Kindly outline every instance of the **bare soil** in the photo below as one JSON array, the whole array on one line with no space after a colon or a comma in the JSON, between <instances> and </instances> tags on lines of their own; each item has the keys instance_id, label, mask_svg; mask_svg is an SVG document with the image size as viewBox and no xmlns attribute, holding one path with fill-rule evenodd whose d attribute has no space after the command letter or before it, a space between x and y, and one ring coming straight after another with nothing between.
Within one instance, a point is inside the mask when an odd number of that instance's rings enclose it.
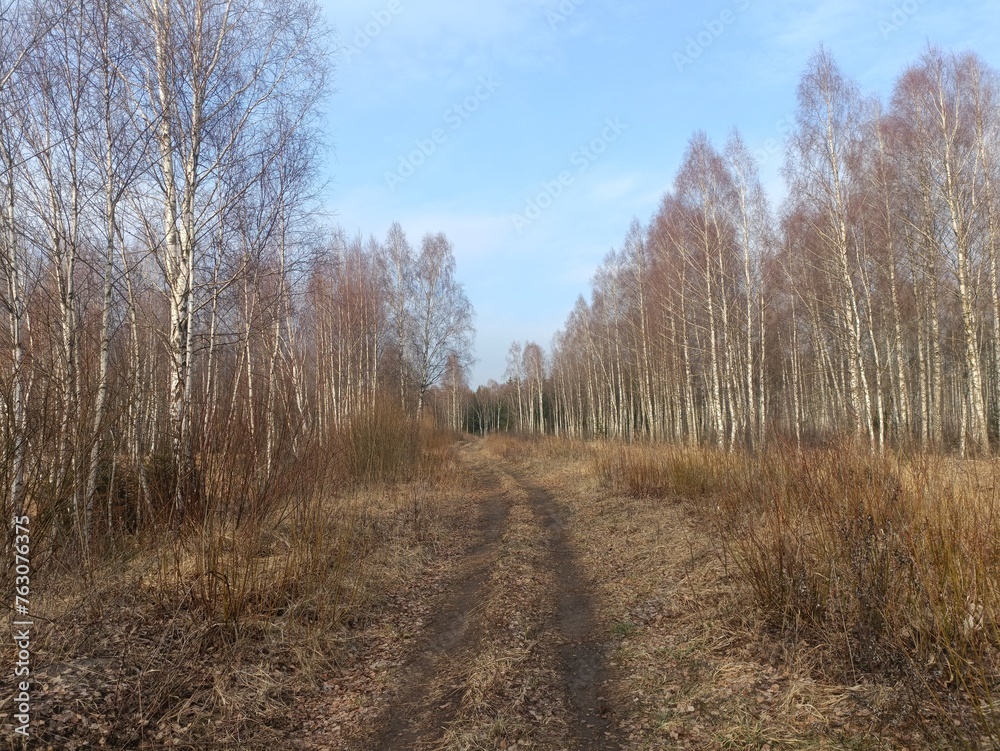
<instances>
[{"instance_id":1,"label":"bare soil","mask_svg":"<svg viewBox=\"0 0 1000 751\"><path fill-rule=\"evenodd\" d=\"M483 591L488 585L490 570L495 560L508 513L508 505L503 497L493 496L482 505L476 542L466 551L463 559L456 568L453 585L440 599L410 663L401 671L395 697L386 712L387 724L381 735L375 742L375 747L387 751L425 746L454 721L460 705L456 699L457 687L435 698L432 704L426 688L433 685L438 677L448 672L450 665L461 665L470 661L481 647L484 633L483 614L479 606L483 598Z\"/></svg>"},{"instance_id":2,"label":"bare soil","mask_svg":"<svg viewBox=\"0 0 1000 751\"><path fill-rule=\"evenodd\" d=\"M609 635L603 632L595 618L593 595L581 576L576 554L566 538L564 516L551 493L541 487L525 484L537 520L548 533L551 564L560 585L557 594L557 619L554 625L561 641L559 653L561 671L575 715L576 740L580 749L614 749L619 747L613 707L609 697L611 673L607 663L607 644Z\"/></svg>"}]
</instances>

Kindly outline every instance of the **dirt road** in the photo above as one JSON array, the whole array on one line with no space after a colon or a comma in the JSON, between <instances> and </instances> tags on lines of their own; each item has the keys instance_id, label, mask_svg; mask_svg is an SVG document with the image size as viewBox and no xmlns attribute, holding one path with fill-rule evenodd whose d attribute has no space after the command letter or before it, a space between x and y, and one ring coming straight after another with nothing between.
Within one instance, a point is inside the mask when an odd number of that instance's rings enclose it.
<instances>
[{"instance_id":1,"label":"dirt road","mask_svg":"<svg viewBox=\"0 0 1000 751\"><path fill-rule=\"evenodd\" d=\"M396 690L380 717L380 730L367 740L366 748L383 750L453 748L514 748L518 742L535 748L616 749L618 745L606 652L608 638L595 621L593 596L581 578L577 560L564 532L564 512L551 493L473 451L465 451L462 458L480 487L490 489L480 501L471 545L455 568L405 666L397 673Z\"/></svg>"},{"instance_id":2,"label":"dirt road","mask_svg":"<svg viewBox=\"0 0 1000 751\"><path fill-rule=\"evenodd\" d=\"M468 489L455 503L438 508L452 533L420 574L395 588L363 633L375 633L357 652L349 672L331 678L325 703L303 707L324 729L307 735L300 748L360 751L467 751L490 749L649 751L664 749L903 749L923 746L921 735L895 726L887 687L870 682L847 685L814 671L816 652L777 638L754 621L754 604L705 520L690 503L678 498L633 498L610 492L595 479L593 447L557 441L535 442L494 438L465 444L458 450L457 467Z\"/></svg>"}]
</instances>

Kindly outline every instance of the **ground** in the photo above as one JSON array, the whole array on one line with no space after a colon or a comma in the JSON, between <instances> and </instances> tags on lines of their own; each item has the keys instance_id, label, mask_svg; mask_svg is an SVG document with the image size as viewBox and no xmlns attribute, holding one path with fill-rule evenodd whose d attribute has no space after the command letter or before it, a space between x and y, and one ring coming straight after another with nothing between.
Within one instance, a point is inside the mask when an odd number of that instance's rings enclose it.
<instances>
[{"instance_id":1,"label":"ground","mask_svg":"<svg viewBox=\"0 0 1000 751\"><path fill-rule=\"evenodd\" d=\"M735 582L730 562L702 519L681 500L644 500L610 495L598 485L588 459L571 443L526 444L503 439L463 442L457 454L466 489L453 504L438 509L438 522L449 532L433 554L380 600L354 641L355 659L326 678L321 695L307 698L297 707L292 743L303 749L642 749L927 748L927 739L895 724L891 689L858 681L825 684L810 668L810 645L767 638L755 621L752 603Z\"/></svg>"},{"instance_id":2,"label":"ground","mask_svg":"<svg viewBox=\"0 0 1000 751\"><path fill-rule=\"evenodd\" d=\"M294 544L289 529L249 537L226 571L259 571L247 593L236 616L200 600L198 584L215 578L182 576L179 590L158 566L170 556L148 554L112 560L83 588L72 570L51 580L39 617L32 724L34 747L71 750L84 748L275 749L373 751L509 749L643 751L658 749L907 749L947 747L939 731L949 728L948 748L991 747L992 740L954 742L968 722L917 683L857 673L825 644L770 628L704 505L713 497L636 497L610 489L600 467L605 445L551 439L531 441L500 436L442 444L435 472L407 482L368 486L323 499L323 522ZM697 477L721 474L708 452ZM17 749L8 716L4 737ZM317 549L320 556L291 555Z\"/></svg>"}]
</instances>

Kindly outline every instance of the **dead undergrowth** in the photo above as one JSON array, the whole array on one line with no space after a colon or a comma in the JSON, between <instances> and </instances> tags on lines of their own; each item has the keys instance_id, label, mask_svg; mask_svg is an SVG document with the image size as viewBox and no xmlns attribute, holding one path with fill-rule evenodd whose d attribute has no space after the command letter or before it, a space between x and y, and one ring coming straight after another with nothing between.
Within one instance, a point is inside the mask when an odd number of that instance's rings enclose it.
<instances>
[{"instance_id":1,"label":"dead undergrowth","mask_svg":"<svg viewBox=\"0 0 1000 751\"><path fill-rule=\"evenodd\" d=\"M331 676L364 672L364 697L355 703L367 708L374 685L367 677L372 624L447 551L461 523L455 518L462 481L456 470L452 437L422 437L420 453L402 474L403 460L391 456L382 468L367 461L357 483L303 473L301 483L279 484L283 501L269 504L251 497L242 508L240 495L253 493L252 478L230 483L216 510L202 521L166 538L136 538L95 562L85 576L56 559L32 583L32 747L70 750L81 748L271 748L300 742L305 725L315 725L313 713L303 711ZM364 723L364 715L348 706L343 724ZM11 748L17 745L8 714L3 732Z\"/></svg>"},{"instance_id":2,"label":"dead undergrowth","mask_svg":"<svg viewBox=\"0 0 1000 751\"><path fill-rule=\"evenodd\" d=\"M372 462L358 452L360 472L388 472L393 480L342 484L253 523L208 525L173 540L121 549L84 577L53 567L33 598L36 741L41 748L391 748L400 739L433 749L593 748L660 749L889 749L993 747L998 555L993 463L921 458L872 458L848 448L749 455L666 447L493 437L458 447L446 436L424 445L422 469L407 469L406 451Z\"/></svg>"},{"instance_id":3,"label":"dead undergrowth","mask_svg":"<svg viewBox=\"0 0 1000 751\"><path fill-rule=\"evenodd\" d=\"M797 454L786 449L755 457L699 449L541 440L529 442L497 436L491 450L545 484L573 510L568 528L602 601L606 626L618 636L618 700L623 703L631 748L994 748L992 706L995 619L992 605L996 579L992 467L981 462L873 459L847 448Z\"/></svg>"}]
</instances>

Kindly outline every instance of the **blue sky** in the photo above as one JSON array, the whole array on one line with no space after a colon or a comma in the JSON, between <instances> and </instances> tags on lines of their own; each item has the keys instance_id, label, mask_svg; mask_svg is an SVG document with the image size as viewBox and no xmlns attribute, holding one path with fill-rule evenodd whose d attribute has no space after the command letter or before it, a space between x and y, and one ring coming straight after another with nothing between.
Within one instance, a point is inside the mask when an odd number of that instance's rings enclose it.
<instances>
[{"instance_id":1,"label":"blue sky","mask_svg":"<svg viewBox=\"0 0 1000 751\"><path fill-rule=\"evenodd\" d=\"M699 3L641 0L321 0L340 47L326 127L333 146L327 165L326 208L346 230L383 238L391 222L399 220L415 249L426 232L445 232L455 247L459 276L477 313L477 359L469 380L473 386L502 378L506 351L511 341L534 340L546 347L607 252L621 244L633 216L646 223L671 183L691 133L703 129L720 148L734 126L760 158L762 175L774 202L781 201L782 138L794 121L796 83L811 53L825 43L844 71L868 90L886 97L899 73L931 43L949 50L973 50L1000 67L1000 3L930 0L844 0L840 2L766 2L762 0L711 0Z\"/></svg>"}]
</instances>

